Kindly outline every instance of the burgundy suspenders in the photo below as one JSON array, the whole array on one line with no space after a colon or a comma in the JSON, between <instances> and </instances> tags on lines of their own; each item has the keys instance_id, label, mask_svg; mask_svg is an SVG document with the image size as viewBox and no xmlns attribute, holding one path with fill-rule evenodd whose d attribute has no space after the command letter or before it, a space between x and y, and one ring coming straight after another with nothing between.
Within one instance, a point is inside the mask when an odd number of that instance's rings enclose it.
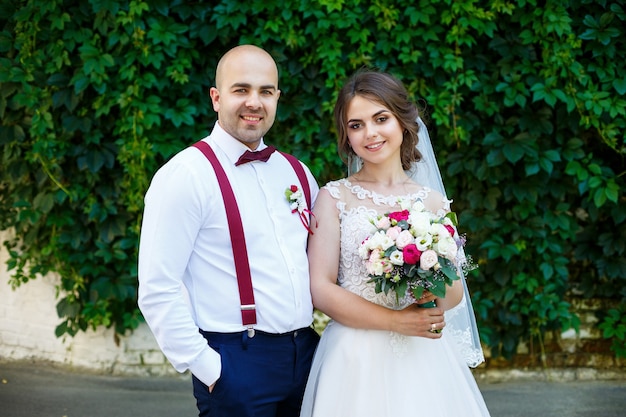
<instances>
[{"instance_id":1,"label":"burgundy suspenders","mask_svg":"<svg viewBox=\"0 0 626 417\"><path fill-rule=\"evenodd\" d=\"M200 141L192 145L203 153L212 165L217 177L218 182L223 197L229 228L236 274L237 276L243 325L248 328L248 337L254 337L253 325L256 324L256 311L246 244L241 217L232 188L224 170L212 149L206 142ZM299 161L291 155L281 152L284 157L290 162L298 177L304 192L308 207L311 207L310 189L307 177Z\"/></svg>"}]
</instances>

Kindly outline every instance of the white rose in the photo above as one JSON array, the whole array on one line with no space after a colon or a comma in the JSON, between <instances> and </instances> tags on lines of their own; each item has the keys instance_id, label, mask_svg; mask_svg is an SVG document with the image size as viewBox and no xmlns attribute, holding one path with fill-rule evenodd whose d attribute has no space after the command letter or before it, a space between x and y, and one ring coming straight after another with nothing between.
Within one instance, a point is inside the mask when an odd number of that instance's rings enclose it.
<instances>
[{"instance_id":1,"label":"white rose","mask_svg":"<svg viewBox=\"0 0 626 417\"><path fill-rule=\"evenodd\" d=\"M433 235L439 236L443 237L450 236L450 234L448 230L443 224L437 223L433 223L431 226L429 232Z\"/></svg>"},{"instance_id":2,"label":"white rose","mask_svg":"<svg viewBox=\"0 0 626 417\"><path fill-rule=\"evenodd\" d=\"M440 238L436 246L436 248L440 255L452 261L454 261L457 255L458 247L456 242L452 236L448 236L446 237Z\"/></svg>"},{"instance_id":3,"label":"white rose","mask_svg":"<svg viewBox=\"0 0 626 417\"><path fill-rule=\"evenodd\" d=\"M368 268L368 273L373 275L382 276L383 274L383 262L381 261L377 261L375 262L371 262Z\"/></svg>"},{"instance_id":4,"label":"white rose","mask_svg":"<svg viewBox=\"0 0 626 417\"><path fill-rule=\"evenodd\" d=\"M422 201L418 200L412 206L411 210L414 211L419 212L423 212L425 211L425 207Z\"/></svg>"},{"instance_id":5,"label":"white rose","mask_svg":"<svg viewBox=\"0 0 626 417\"><path fill-rule=\"evenodd\" d=\"M379 231L373 235L370 239L370 247L375 248L380 248L384 251L393 245L394 241L387 236L384 231Z\"/></svg>"},{"instance_id":6,"label":"white rose","mask_svg":"<svg viewBox=\"0 0 626 417\"><path fill-rule=\"evenodd\" d=\"M411 213L409 217L409 222L411 225L411 229L416 236L425 234L429 231L431 224L431 217L428 213L424 212L417 212L415 213Z\"/></svg>"},{"instance_id":7,"label":"white rose","mask_svg":"<svg viewBox=\"0 0 626 417\"><path fill-rule=\"evenodd\" d=\"M366 239L359 247L358 252L359 256L363 259L368 259L369 257L369 252L370 250L368 246L368 242Z\"/></svg>"},{"instance_id":8,"label":"white rose","mask_svg":"<svg viewBox=\"0 0 626 417\"><path fill-rule=\"evenodd\" d=\"M396 250L392 252L390 256L390 260L391 264L400 266L404 264L403 254L400 250Z\"/></svg>"},{"instance_id":9,"label":"white rose","mask_svg":"<svg viewBox=\"0 0 626 417\"><path fill-rule=\"evenodd\" d=\"M381 247L383 251L387 249L395 244L394 240L383 234L383 238L381 240Z\"/></svg>"},{"instance_id":10,"label":"white rose","mask_svg":"<svg viewBox=\"0 0 626 417\"><path fill-rule=\"evenodd\" d=\"M423 252L420 258L420 268L424 270L428 270L433 267L436 267L438 264L438 257L437 253L433 250L428 250L424 252Z\"/></svg>"},{"instance_id":11,"label":"white rose","mask_svg":"<svg viewBox=\"0 0 626 417\"><path fill-rule=\"evenodd\" d=\"M426 233L422 235L419 235L415 238L415 242L417 249L423 252L429 249L432 244L433 240L432 235L428 234L430 233Z\"/></svg>"},{"instance_id":12,"label":"white rose","mask_svg":"<svg viewBox=\"0 0 626 417\"><path fill-rule=\"evenodd\" d=\"M411 201L408 199L400 199L398 200L401 210L410 210L411 206Z\"/></svg>"},{"instance_id":13,"label":"white rose","mask_svg":"<svg viewBox=\"0 0 626 417\"><path fill-rule=\"evenodd\" d=\"M410 231L406 230L403 230L398 236L395 241L395 244L398 249L402 249L409 244L413 243L414 242L414 238Z\"/></svg>"}]
</instances>

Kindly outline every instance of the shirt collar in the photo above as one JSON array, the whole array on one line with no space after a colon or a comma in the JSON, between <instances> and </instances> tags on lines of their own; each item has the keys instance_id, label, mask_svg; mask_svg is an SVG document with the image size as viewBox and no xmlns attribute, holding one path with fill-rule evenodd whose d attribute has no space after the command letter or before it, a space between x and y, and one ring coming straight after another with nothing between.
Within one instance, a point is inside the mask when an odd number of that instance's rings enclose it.
<instances>
[{"instance_id":1,"label":"shirt collar","mask_svg":"<svg viewBox=\"0 0 626 417\"><path fill-rule=\"evenodd\" d=\"M220 125L218 121L216 121L213 130L211 134L211 138L216 145L224 152L232 164L234 165L235 163L245 151L250 150L247 146L242 143L226 132ZM267 147L262 137L261 140L255 151L259 151Z\"/></svg>"}]
</instances>

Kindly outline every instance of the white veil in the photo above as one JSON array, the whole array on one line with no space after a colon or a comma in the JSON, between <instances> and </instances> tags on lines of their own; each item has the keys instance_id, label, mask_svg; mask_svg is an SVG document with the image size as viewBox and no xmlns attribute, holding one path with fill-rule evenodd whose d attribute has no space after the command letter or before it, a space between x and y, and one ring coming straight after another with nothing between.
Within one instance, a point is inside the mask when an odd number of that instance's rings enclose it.
<instances>
[{"instance_id":1,"label":"white veil","mask_svg":"<svg viewBox=\"0 0 626 417\"><path fill-rule=\"evenodd\" d=\"M448 334L452 335L463 358L470 367L475 367L484 362L484 356L479 336L474 313L465 277L463 271L459 270L464 290L464 297L458 305L445 313L446 326L444 331ZM422 160L413 164L412 168L406 173L416 182L439 192L447 197L440 172L427 128L422 119L418 117L417 121L419 126L417 148L422 156ZM361 167L361 159L353 155L350 155L348 167L348 175L357 172ZM464 259L465 255L462 249L459 256Z\"/></svg>"},{"instance_id":2,"label":"white veil","mask_svg":"<svg viewBox=\"0 0 626 417\"><path fill-rule=\"evenodd\" d=\"M464 291L464 299L454 308L446 312L446 332L453 334L463 356L470 367L475 367L485 361L480 341L474 313L465 276L460 270ZM415 182L441 192L447 199L447 196L427 128L422 119L418 117L417 121L419 125L417 148L422 156L422 160L414 165L409 173L411 177ZM462 248L460 257L465 258Z\"/></svg>"}]
</instances>

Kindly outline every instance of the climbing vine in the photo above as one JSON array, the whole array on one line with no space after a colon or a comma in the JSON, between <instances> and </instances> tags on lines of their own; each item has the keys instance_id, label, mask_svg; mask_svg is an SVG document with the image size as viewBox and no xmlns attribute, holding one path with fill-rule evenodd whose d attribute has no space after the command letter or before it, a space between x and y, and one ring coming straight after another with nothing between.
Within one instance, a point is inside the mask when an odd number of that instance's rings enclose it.
<instances>
[{"instance_id":1,"label":"climbing vine","mask_svg":"<svg viewBox=\"0 0 626 417\"><path fill-rule=\"evenodd\" d=\"M626 204L624 193L626 110L626 17L623 1L533 1L422 0L410 3L387 0L323 0L291 2L272 0L193 2L178 0L6 0L0 8L0 230L12 231L4 243L9 253L10 284L16 287L51 271L59 274L57 336L100 326L114 327L119 335L137 327L142 318L136 306L137 274L136 260L144 193L155 170L176 152L207 134L216 120L208 95L217 61L228 48L241 43L260 44L274 56L280 68L281 99L276 123L266 140L298 156L309 165L321 184L344 174L337 152L331 114L336 94L346 77L363 66L386 70L401 78L425 113L448 191L469 237L468 250L481 266L469 277L482 336L494 355L511 356L520 341L539 339L545 332L579 326L571 307L571 297L606 299L616 307L599 313L600 327L618 355L625 356L625 314L620 304L626 300Z\"/></svg>"}]
</instances>

